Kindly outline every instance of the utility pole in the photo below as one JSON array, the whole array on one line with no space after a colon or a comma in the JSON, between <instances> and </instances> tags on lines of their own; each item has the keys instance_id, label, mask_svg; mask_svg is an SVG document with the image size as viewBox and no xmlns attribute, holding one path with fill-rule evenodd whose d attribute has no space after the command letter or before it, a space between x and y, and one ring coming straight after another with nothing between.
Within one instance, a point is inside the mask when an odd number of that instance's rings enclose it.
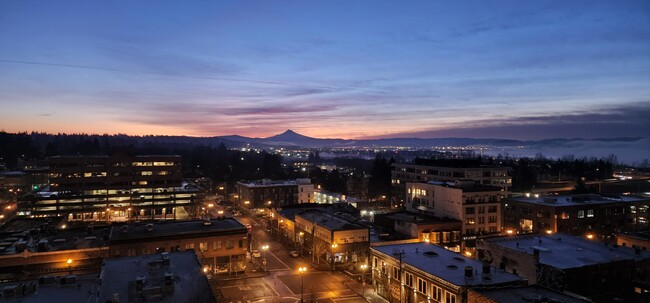
<instances>
[{"instance_id":1,"label":"utility pole","mask_svg":"<svg viewBox=\"0 0 650 303\"><path fill-rule=\"evenodd\" d=\"M399 258L399 279L400 299L400 303L402 303L402 296L403 298L402 287L403 282L402 279L403 274L402 271L402 258L405 253L403 252L405 251L399 251L396 253L393 254L397 254Z\"/></svg>"}]
</instances>

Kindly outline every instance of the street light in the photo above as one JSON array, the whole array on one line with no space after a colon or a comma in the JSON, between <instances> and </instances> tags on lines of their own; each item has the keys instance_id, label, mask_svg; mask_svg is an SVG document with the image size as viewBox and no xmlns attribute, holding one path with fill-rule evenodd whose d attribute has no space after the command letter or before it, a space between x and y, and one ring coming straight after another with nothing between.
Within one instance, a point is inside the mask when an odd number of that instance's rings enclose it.
<instances>
[{"instance_id":1,"label":"street light","mask_svg":"<svg viewBox=\"0 0 650 303\"><path fill-rule=\"evenodd\" d=\"M67 263L70 274L72 274L71 265L73 261L73 260L69 258L70 259L67 259L66 263Z\"/></svg>"},{"instance_id":2,"label":"street light","mask_svg":"<svg viewBox=\"0 0 650 303\"><path fill-rule=\"evenodd\" d=\"M264 267L264 271L268 270L267 269L266 266L267 260L266 262L267 252L269 248L269 245L264 245L260 247L264 253L264 257L262 263Z\"/></svg>"},{"instance_id":3,"label":"street light","mask_svg":"<svg viewBox=\"0 0 650 303\"><path fill-rule=\"evenodd\" d=\"M362 296L366 297L365 296L365 272L368 267L368 265L366 264L362 264L360 267L362 271Z\"/></svg>"},{"instance_id":4,"label":"street light","mask_svg":"<svg viewBox=\"0 0 650 303\"><path fill-rule=\"evenodd\" d=\"M332 270L335 270L335 258L334 249L335 249L339 246L335 243L331 245L332 251L331 249L332 266Z\"/></svg>"},{"instance_id":5,"label":"street light","mask_svg":"<svg viewBox=\"0 0 650 303\"><path fill-rule=\"evenodd\" d=\"M301 303L304 303L304 274L307 270L307 268L305 267L299 267L299 269L298 270L301 277Z\"/></svg>"}]
</instances>

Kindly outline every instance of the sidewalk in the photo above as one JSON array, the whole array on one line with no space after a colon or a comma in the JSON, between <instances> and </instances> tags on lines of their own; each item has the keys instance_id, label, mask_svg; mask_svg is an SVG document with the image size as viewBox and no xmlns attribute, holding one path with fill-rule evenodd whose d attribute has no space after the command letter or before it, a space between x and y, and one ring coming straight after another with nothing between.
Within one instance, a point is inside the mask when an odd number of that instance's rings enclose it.
<instances>
[{"instance_id":1,"label":"sidewalk","mask_svg":"<svg viewBox=\"0 0 650 303\"><path fill-rule=\"evenodd\" d=\"M350 278L346 281L342 281L343 284L363 298L368 302L373 303L387 303L388 301L376 294L372 288L372 284L366 284L365 287L359 282L355 279Z\"/></svg>"}]
</instances>

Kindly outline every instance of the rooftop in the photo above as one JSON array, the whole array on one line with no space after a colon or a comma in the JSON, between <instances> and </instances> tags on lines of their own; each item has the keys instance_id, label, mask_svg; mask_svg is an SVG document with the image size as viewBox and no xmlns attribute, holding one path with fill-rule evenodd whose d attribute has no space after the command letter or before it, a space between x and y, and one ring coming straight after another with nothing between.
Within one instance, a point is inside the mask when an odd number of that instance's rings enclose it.
<instances>
[{"instance_id":1,"label":"rooftop","mask_svg":"<svg viewBox=\"0 0 650 303\"><path fill-rule=\"evenodd\" d=\"M318 225L323 226L333 231L342 230L367 229L368 228L353 221L344 219L339 216L330 214L322 211L314 209L310 209L300 213L296 214L296 216L299 216L308 221L316 223Z\"/></svg>"},{"instance_id":2,"label":"rooftop","mask_svg":"<svg viewBox=\"0 0 650 303\"><path fill-rule=\"evenodd\" d=\"M120 302L188 302L197 303L214 301L210 287L206 278L202 271L200 264L194 252L187 251L111 259L106 259L100 276L101 286L96 302L110 302L117 297Z\"/></svg>"},{"instance_id":3,"label":"rooftop","mask_svg":"<svg viewBox=\"0 0 650 303\"><path fill-rule=\"evenodd\" d=\"M306 179L284 180L274 180L266 179L251 181L241 181L237 183L248 187L258 187L281 186L287 186L306 185L311 184L311 179Z\"/></svg>"},{"instance_id":4,"label":"rooftop","mask_svg":"<svg viewBox=\"0 0 650 303\"><path fill-rule=\"evenodd\" d=\"M386 218L397 221L414 223L421 224L451 223L456 223L461 224L462 222L458 220L445 217L440 217L428 216L414 213L406 212L394 212L396 213L391 213L384 215Z\"/></svg>"},{"instance_id":5,"label":"rooftop","mask_svg":"<svg viewBox=\"0 0 650 303\"><path fill-rule=\"evenodd\" d=\"M439 246L423 242L418 243L400 244L370 247L372 250L376 250L393 258L397 259L396 252L403 252L402 261L403 263L459 286L472 286L491 285L519 283L524 282L524 278L518 276L490 266L490 274L486 275L482 274L483 263L477 260L468 258ZM474 274L469 278L465 276L465 268L470 267Z\"/></svg>"},{"instance_id":6,"label":"rooftop","mask_svg":"<svg viewBox=\"0 0 650 303\"><path fill-rule=\"evenodd\" d=\"M340 204L328 204L306 203L301 203L303 204L298 204L286 206L277 209L277 212L283 217L290 220L295 220L295 216L307 210L313 209L317 209L326 212L331 213L335 213L339 212L347 213L353 215L359 213L356 209L344 203Z\"/></svg>"},{"instance_id":7,"label":"rooftop","mask_svg":"<svg viewBox=\"0 0 650 303\"><path fill-rule=\"evenodd\" d=\"M48 281L44 284L37 281L25 281L0 284L0 296L3 302L40 303L45 302L92 302L96 299L94 291L99 285L96 274L90 275L83 275L68 279L68 277L60 278L48 277ZM25 294L21 294L24 288Z\"/></svg>"},{"instance_id":8,"label":"rooftop","mask_svg":"<svg viewBox=\"0 0 650 303\"><path fill-rule=\"evenodd\" d=\"M568 206L589 205L615 203L624 203L646 201L650 201L646 198L625 195L617 196L609 196L593 194L588 194L586 195L573 195L551 196L534 198L536 197L524 197L510 198L507 200L523 203L554 206L561 206L559 207Z\"/></svg>"},{"instance_id":9,"label":"rooftop","mask_svg":"<svg viewBox=\"0 0 650 303\"><path fill-rule=\"evenodd\" d=\"M641 252L637 255L633 248L613 245L572 236L565 234L553 234L555 235L538 236L534 235L514 236L501 237L483 240L486 242L520 252L532 255L536 249L540 252L540 263L562 269L581 267L623 260L642 260L650 258L650 252Z\"/></svg>"},{"instance_id":10,"label":"rooftop","mask_svg":"<svg viewBox=\"0 0 650 303\"><path fill-rule=\"evenodd\" d=\"M534 285L534 286L519 287L513 288L490 289L480 290L474 290L483 296L498 302L520 303L539 302L553 302L576 303L592 302L590 300L582 299L577 296L572 296L538 286Z\"/></svg>"},{"instance_id":11,"label":"rooftop","mask_svg":"<svg viewBox=\"0 0 650 303\"><path fill-rule=\"evenodd\" d=\"M110 240L114 241L149 238L157 238L170 236L179 237L191 235L209 234L220 232L225 234L236 233L247 233L247 228L234 218L219 218L208 221L199 221L201 220L167 222L152 224L133 224L113 227L111 231Z\"/></svg>"}]
</instances>

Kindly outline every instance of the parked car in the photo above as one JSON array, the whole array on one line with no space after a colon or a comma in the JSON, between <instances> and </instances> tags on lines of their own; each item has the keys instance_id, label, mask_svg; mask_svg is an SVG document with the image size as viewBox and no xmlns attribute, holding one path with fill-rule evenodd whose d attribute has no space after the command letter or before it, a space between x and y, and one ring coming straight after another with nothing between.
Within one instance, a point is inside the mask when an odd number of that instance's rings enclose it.
<instances>
[{"instance_id":1,"label":"parked car","mask_svg":"<svg viewBox=\"0 0 650 303\"><path fill-rule=\"evenodd\" d=\"M256 258L260 258L261 256L260 252L258 251L260 250L253 250L252 252L252 256Z\"/></svg>"},{"instance_id":2,"label":"parked car","mask_svg":"<svg viewBox=\"0 0 650 303\"><path fill-rule=\"evenodd\" d=\"M292 251L290 251L289 254L291 257L295 258L299 257L299 252L294 250Z\"/></svg>"}]
</instances>

